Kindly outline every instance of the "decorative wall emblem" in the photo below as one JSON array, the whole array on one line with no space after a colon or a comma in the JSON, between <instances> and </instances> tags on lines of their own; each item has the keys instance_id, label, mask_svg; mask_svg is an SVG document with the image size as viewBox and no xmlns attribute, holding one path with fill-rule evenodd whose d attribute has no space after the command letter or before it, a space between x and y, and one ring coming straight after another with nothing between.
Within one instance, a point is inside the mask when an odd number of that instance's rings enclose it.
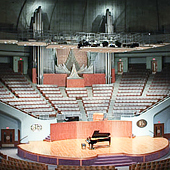
<instances>
[{"instance_id":1,"label":"decorative wall emblem","mask_svg":"<svg viewBox=\"0 0 170 170\"><path fill-rule=\"evenodd\" d=\"M146 126L147 126L147 121L143 119L139 119L141 120L138 120L137 125L138 127L142 128Z\"/></svg>"},{"instance_id":2,"label":"decorative wall emblem","mask_svg":"<svg viewBox=\"0 0 170 170\"><path fill-rule=\"evenodd\" d=\"M31 126L31 130L33 131L38 130L38 131L42 130L42 125L38 124L34 124L32 125Z\"/></svg>"},{"instance_id":3,"label":"decorative wall emblem","mask_svg":"<svg viewBox=\"0 0 170 170\"><path fill-rule=\"evenodd\" d=\"M6 140L10 140L10 136L6 136Z\"/></svg>"}]
</instances>

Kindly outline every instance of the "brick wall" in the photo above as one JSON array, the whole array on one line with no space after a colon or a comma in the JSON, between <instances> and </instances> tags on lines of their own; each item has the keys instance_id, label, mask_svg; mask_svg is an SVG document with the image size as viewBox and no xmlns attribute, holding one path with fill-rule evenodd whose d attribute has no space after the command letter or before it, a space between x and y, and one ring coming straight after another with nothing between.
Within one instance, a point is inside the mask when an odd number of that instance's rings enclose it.
<instances>
[{"instance_id":1,"label":"brick wall","mask_svg":"<svg viewBox=\"0 0 170 170\"><path fill-rule=\"evenodd\" d=\"M67 74L44 74L43 84L49 84L53 85L64 86L65 87L67 83Z\"/></svg>"},{"instance_id":2,"label":"brick wall","mask_svg":"<svg viewBox=\"0 0 170 170\"><path fill-rule=\"evenodd\" d=\"M84 79L67 79L67 87L70 88L83 87L84 87Z\"/></svg>"},{"instance_id":3,"label":"brick wall","mask_svg":"<svg viewBox=\"0 0 170 170\"><path fill-rule=\"evenodd\" d=\"M84 80L85 87L86 86L92 86L94 84L105 84L106 83L105 78L105 74L101 73L102 74L83 74Z\"/></svg>"}]
</instances>

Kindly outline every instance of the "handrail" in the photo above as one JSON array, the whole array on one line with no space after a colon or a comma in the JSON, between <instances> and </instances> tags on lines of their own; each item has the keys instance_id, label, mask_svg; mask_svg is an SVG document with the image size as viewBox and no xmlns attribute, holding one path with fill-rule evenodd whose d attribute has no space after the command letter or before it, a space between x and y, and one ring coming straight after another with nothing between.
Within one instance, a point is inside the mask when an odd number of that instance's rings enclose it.
<instances>
[{"instance_id":1,"label":"handrail","mask_svg":"<svg viewBox=\"0 0 170 170\"><path fill-rule=\"evenodd\" d=\"M26 136L21 139L20 140L20 141L28 137L28 135Z\"/></svg>"},{"instance_id":2,"label":"handrail","mask_svg":"<svg viewBox=\"0 0 170 170\"><path fill-rule=\"evenodd\" d=\"M155 106L156 106L161 103L165 101L166 99L170 98L170 94L167 94L169 95L165 95L167 96L163 98L154 104L146 108L146 109L139 113L135 113L137 114L132 113L132 115L130 115L122 114L121 117L135 117L141 115L147 111L151 109Z\"/></svg>"},{"instance_id":3,"label":"handrail","mask_svg":"<svg viewBox=\"0 0 170 170\"><path fill-rule=\"evenodd\" d=\"M156 106L164 101L169 98L170 98L170 94L167 94L169 95L165 95L167 96L163 98L154 104L150 106L138 114L143 114L144 113L155 106Z\"/></svg>"}]
</instances>

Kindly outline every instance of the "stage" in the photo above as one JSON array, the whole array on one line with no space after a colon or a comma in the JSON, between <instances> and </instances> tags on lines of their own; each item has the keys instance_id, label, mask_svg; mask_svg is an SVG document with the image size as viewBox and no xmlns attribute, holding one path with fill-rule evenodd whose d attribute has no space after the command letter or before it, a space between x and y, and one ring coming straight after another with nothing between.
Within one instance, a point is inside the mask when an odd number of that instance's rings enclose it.
<instances>
[{"instance_id":1,"label":"stage","mask_svg":"<svg viewBox=\"0 0 170 170\"><path fill-rule=\"evenodd\" d=\"M55 164L60 165L64 164L73 165L91 165L95 159L99 156L103 156L105 155L109 156L116 155L125 155L130 157L133 161L138 162L145 162L154 160L160 158L165 155L169 152L169 141L164 138L153 138L149 136L144 136L138 137L133 138L127 137L111 137L111 144L109 148L108 142L99 142L96 144L94 144L94 150L90 150L87 142L83 139L72 139L60 140L51 142L39 141L31 141L27 144L20 144L18 147L18 155L23 158L25 158L39 162ZM82 142L86 144L86 148L82 150L81 146Z\"/></svg>"}]
</instances>

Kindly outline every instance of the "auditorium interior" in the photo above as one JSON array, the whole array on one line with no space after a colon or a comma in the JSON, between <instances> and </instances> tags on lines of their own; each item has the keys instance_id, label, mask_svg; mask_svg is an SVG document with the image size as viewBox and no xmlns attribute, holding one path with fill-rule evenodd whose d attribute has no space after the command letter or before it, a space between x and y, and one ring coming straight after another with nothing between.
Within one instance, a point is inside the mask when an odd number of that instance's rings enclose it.
<instances>
[{"instance_id":1,"label":"auditorium interior","mask_svg":"<svg viewBox=\"0 0 170 170\"><path fill-rule=\"evenodd\" d=\"M9 0L0 2L0 129L0 170L71 170L75 169L94 170L170 170L170 152L169 148L170 134L170 22L169 17L170 1L150 0L137 1L129 0L71 0Z\"/></svg>"}]
</instances>

